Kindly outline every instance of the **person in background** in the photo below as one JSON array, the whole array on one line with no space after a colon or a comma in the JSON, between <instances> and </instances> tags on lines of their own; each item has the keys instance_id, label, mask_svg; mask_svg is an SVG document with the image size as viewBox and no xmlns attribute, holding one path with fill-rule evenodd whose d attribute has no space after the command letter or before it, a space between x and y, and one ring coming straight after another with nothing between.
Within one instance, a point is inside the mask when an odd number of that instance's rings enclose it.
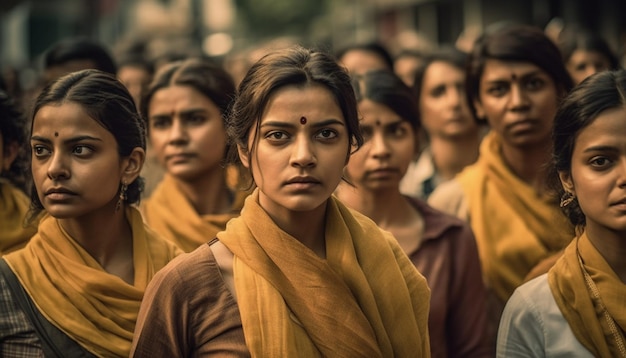
<instances>
[{"instance_id":1,"label":"person in background","mask_svg":"<svg viewBox=\"0 0 626 358\"><path fill-rule=\"evenodd\" d=\"M392 357L430 357L427 321L430 293L425 280L410 262L394 238L365 216L349 209L333 196L350 156L362 143L355 99L348 73L328 54L299 47L292 47L268 54L254 64L241 83L227 125L228 137L237 145L236 159L249 171L256 187L246 201L239 217L232 219L212 244L207 244L173 262L156 275L145 295L131 353L132 357L176 356L181 357L221 354L258 357Z\"/></svg>"},{"instance_id":2,"label":"person in background","mask_svg":"<svg viewBox=\"0 0 626 358\"><path fill-rule=\"evenodd\" d=\"M574 231L560 211L558 203L548 194L546 167L550 160L552 123L559 103L572 87L571 79L562 62L558 48L537 28L524 25L507 24L490 29L478 40L469 56L466 81L468 102L477 119L489 122L490 132L482 139L477 162L468 166L452 180L439 185L428 200L429 204L446 212L454 214L469 222L477 241L485 281L488 291L490 329L495 337L502 310L506 301L535 265L556 254L569 243Z\"/></svg>"},{"instance_id":3,"label":"person in background","mask_svg":"<svg viewBox=\"0 0 626 358\"><path fill-rule=\"evenodd\" d=\"M28 172L28 166L26 132L26 125L24 117L7 93L0 91L0 204L0 256L23 247L35 233L38 228L34 224L26 225L26 217L29 205L27 193L27 187L30 178L24 174Z\"/></svg>"},{"instance_id":4,"label":"person in background","mask_svg":"<svg viewBox=\"0 0 626 358\"><path fill-rule=\"evenodd\" d=\"M426 54L420 51L416 50L411 50L407 49L402 51L395 56L393 66L395 74L402 79L405 84L410 87L413 87L415 79L415 74L418 69L423 65Z\"/></svg>"},{"instance_id":5,"label":"person in background","mask_svg":"<svg viewBox=\"0 0 626 358\"><path fill-rule=\"evenodd\" d=\"M352 75L365 73L366 72L372 70L384 69L389 71L393 71L394 67L393 59L388 50L381 44L374 42L367 43L359 43L350 45L340 49L335 55L336 58L340 65L344 66Z\"/></svg>"},{"instance_id":6,"label":"person in background","mask_svg":"<svg viewBox=\"0 0 626 358\"><path fill-rule=\"evenodd\" d=\"M117 63L117 78L126 86L138 107L140 106L142 96L151 81L154 74L154 68L150 62L142 55L138 54L127 54L118 58Z\"/></svg>"},{"instance_id":7,"label":"person in background","mask_svg":"<svg viewBox=\"0 0 626 358\"><path fill-rule=\"evenodd\" d=\"M149 198L143 202L141 208L145 220L151 227L188 253L214 238L217 233L225 228L228 221L239 214L246 192L232 190L228 184L228 176L236 172L233 167L225 167L225 159L228 147L225 121L230 103L235 94L235 88L232 78L220 67L202 59L191 59L164 66L156 75L149 87L142 103L142 112L148 124L150 142L155 155L166 174Z\"/></svg>"},{"instance_id":8,"label":"person in background","mask_svg":"<svg viewBox=\"0 0 626 358\"><path fill-rule=\"evenodd\" d=\"M425 277L431 290L431 298L429 318L429 332L432 357L493 357L493 346L487 335L486 295L475 241L469 225L456 217L439 212L418 199L400 194L399 184L417 148L416 134L419 128L419 115L413 94L398 76L387 71L373 71L354 78L353 85L357 97L359 113L362 117L360 124L364 139L364 145L352 155L346 169L347 182L340 183L336 192L338 199L347 205L374 220L379 227L390 232L415 266Z\"/></svg>"},{"instance_id":9,"label":"person in background","mask_svg":"<svg viewBox=\"0 0 626 358\"><path fill-rule=\"evenodd\" d=\"M454 48L443 48L435 51L425 58L423 65L416 71L413 89L417 100L422 125L426 133L427 143L421 151L417 160L412 161L400 185L400 191L407 195L427 199L439 184L452 178L468 165L476 162L480 142L485 131L484 126L474 118L469 108L465 88L465 68L466 54Z\"/></svg>"},{"instance_id":10,"label":"person in background","mask_svg":"<svg viewBox=\"0 0 626 358\"><path fill-rule=\"evenodd\" d=\"M626 314L624 310L624 298L626 294L626 269L623 258L626 251L626 140L626 70L606 71L591 76L574 89L561 105L554 121L552 179L556 195L561 198L561 206L571 223L577 227L577 235L567 247L563 255L549 272L519 287L507 303L500 325L497 350L499 357L617 357L625 355L626 343L623 332L626 328Z\"/></svg>"},{"instance_id":11,"label":"person in background","mask_svg":"<svg viewBox=\"0 0 626 358\"><path fill-rule=\"evenodd\" d=\"M587 77L595 73L606 70L614 70L619 68L619 62L617 57L606 41L599 35L590 31L578 29L569 29L565 28L559 35L557 43L562 54L565 65L575 85L579 84Z\"/></svg>"},{"instance_id":12,"label":"person in background","mask_svg":"<svg viewBox=\"0 0 626 358\"><path fill-rule=\"evenodd\" d=\"M34 185L31 204L33 218L43 209L46 213L39 223L37 232L24 248L5 255L0 260L0 352L2 356L29 357L33 356L76 357L128 357L138 309L145 289L155 273L180 252L174 245L156 235L145 226L139 211L132 206L139 200L142 182L139 175L145 155L145 127L127 90L113 75L96 70L83 70L62 77L48 85L38 97L33 110L30 143L32 154L31 168Z\"/></svg>"}]
</instances>

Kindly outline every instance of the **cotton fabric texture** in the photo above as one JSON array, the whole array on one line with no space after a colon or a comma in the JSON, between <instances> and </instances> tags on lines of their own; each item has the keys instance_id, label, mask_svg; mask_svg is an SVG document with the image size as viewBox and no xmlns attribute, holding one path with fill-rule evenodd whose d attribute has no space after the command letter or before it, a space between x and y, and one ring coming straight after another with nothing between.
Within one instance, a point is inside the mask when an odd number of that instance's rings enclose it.
<instances>
[{"instance_id":1,"label":"cotton fabric texture","mask_svg":"<svg viewBox=\"0 0 626 358\"><path fill-rule=\"evenodd\" d=\"M156 272L182 251L169 242L156 236L150 229L145 226L137 209L128 206L125 212L132 229L135 278L132 285L127 283L117 276L107 273L92 256L65 232L57 220L50 216L45 216L40 223L38 232L24 249L3 256L18 278L20 282L39 310L49 321L90 352L100 357L128 357L137 315L145 288Z\"/></svg>"},{"instance_id":2,"label":"cotton fabric texture","mask_svg":"<svg viewBox=\"0 0 626 358\"><path fill-rule=\"evenodd\" d=\"M566 249L564 254L549 272L548 277L551 290L560 309L578 340L591 352L598 357L626 357L625 342L623 333L626 328L626 286L621 280L583 232L581 236L570 244ZM593 282L587 282L580 262ZM592 293L596 288L597 297Z\"/></svg>"},{"instance_id":3,"label":"cotton fabric texture","mask_svg":"<svg viewBox=\"0 0 626 358\"><path fill-rule=\"evenodd\" d=\"M0 180L0 256L23 247L37 231L36 224L28 226L25 225L26 216L29 209L29 199L22 191L5 180Z\"/></svg>"},{"instance_id":4,"label":"cotton fabric texture","mask_svg":"<svg viewBox=\"0 0 626 358\"><path fill-rule=\"evenodd\" d=\"M225 231L218 234L218 238L234 255L233 266L237 299L247 346L253 357L299 356L306 357L330 356L337 357L430 357L429 339L427 325L430 293L424 278L414 267L392 236L378 228L370 219L346 207L333 197L327 203L326 232L326 260L320 258L276 225L258 203L259 192L257 188L246 200L241 216L229 222Z\"/></svg>"}]
</instances>

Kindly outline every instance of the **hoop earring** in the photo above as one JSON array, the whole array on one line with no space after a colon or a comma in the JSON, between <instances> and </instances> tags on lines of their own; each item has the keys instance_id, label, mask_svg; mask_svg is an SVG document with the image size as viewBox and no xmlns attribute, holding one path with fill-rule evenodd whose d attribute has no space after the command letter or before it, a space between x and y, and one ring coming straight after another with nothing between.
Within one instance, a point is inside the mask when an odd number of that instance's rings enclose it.
<instances>
[{"instance_id":1,"label":"hoop earring","mask_svg":"<svg viewBox=\"0 0 626 358\"><path fill-rule=\"evenodd\" d=\"M120 192L117 203L116 204L115 210L117 213L121 207L123 203L127 198L126 191L127 193L127 184L123 181L121 184Z\"/></svg>"},{"instance_id":2,"label":"hoop earring","mask_svg":"<svg viewBox=\"0 0 626 358\"><path fill-rule=\"evenodd\" d=\"M561 198L561 200L559 205L562 209L563 208L571 204L576 198L573 194L569 192L565 192Z\"/></svg>"}]
</instances>

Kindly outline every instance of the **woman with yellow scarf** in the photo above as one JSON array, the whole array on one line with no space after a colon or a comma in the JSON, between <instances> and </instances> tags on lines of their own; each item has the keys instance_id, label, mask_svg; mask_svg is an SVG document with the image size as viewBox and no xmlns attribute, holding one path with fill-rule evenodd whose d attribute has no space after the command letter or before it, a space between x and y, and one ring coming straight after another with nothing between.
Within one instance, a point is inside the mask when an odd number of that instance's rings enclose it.
<instances>
[{"instance_id":1,"label":"woman with yellow scarf","mask_svg":"<svg viewBox=\"0 0 626 358\"><path fill-rule=\"evenodd\" d=\"M547 194L545 167L550 161L552 124L559 102L571 88L571 80L560 59L559 51L540 29L523 25L507 25L490 28L476 43L469 56L466 81L468 101L477 118L488 122L490 130L481 143L477 162L467 167L452 180L444 183L434 191L428 201L432 206L457 215L469 222L476 237L484 278L488 291L488 303L491 329L494 339L504 304L534 267L566 246L573 234L573 229L559 210L558 203Z\"/></svg>"},{"instance_id":2,"label":"woman with yellow scarf","mask_svg":"<svg viewBox=\"0 0 626 358\"><path fill-rule=\"evenodd\" d=\"M626 70L614 72L606 71L591 76L574 89L562 104L555 119L554 127L553 182L564 212L577 229L577 235L549 272L519 287L508 302L503 315L498 336L498 357L520 356L615 357L626 357L626 342L624 335L626 328L626 269L624 258L626 251L626 96Z\"/></svg>"},{"instance_id":3,"label":"woman with yellow scarf","mask_svg":"<svg viewBox=\"0 0 626 358\"><path fill-rule=\"evenodd\" d=\"M43 90L35 102L31 127L32 173L34 186L31 206L34 214L46 209L36 233L25 247L4 256L0 261L0 352L1 356L127 357L141 300L147 285L155 273L180 252L174 245L158 237L144 225L140 213L131 205L138 201L143 183L139 175L145 156L145 129L130 95L124 86L111 75L95 70L83 70L58 79Z\"/></svg>"},{"instance_id":4,"label":"woman with yellow scarf","mask_svg":"<svg viewBox=\"0 0 626 358\"><path fill-rule=\"evenodd\" d=\"M26 224L26 218L29 202L26 192L26 183L27 179L26 175L28 163L27 158L25 120L7 93L0 91L0 256L23 247L37 230L36 223Z\"/></svg>"},{"instance_id":5,"label":"woman with yellow scarf","mask_svg":"<svg viewBox=\"0 0 626 358\"><path fill-rule=\"evenodd\" d=\"M227 137L224 124L225 117L228 113L228 107L235 93L235 86L229 74L218 66L201 59L191 59L167 65L157 72L142 101L142 112L146 119L151 147L166 173L150 197L142 203L141 210L147 224L157 232L173 242L183 250L189 252L214 238L217 233L225 228L228 221L239 214L245 195L243 191L237 192L230 189L227 180L234 179L230 184L236 184L236 172L233 167L225 167L224 161L227 150Z\"/></svg>"},{"instance_id":6,"label":"woman with yellow scarf","mask_svg":"<svg viewBox=\"0 0 626 358\"><path fill-rule=\"evenodd\" d=\"M237 145L236 157L250 173L256 187L246 200L240 217L231 220L214 241L174 261L158 274L148 288L140 313L131 356L138 357L170 356L187 357L215 354L261 357L430 357L427 323L430 293L425 280L413 266L394 238L368 218L346 207L332 195L352 152L362 144L354 93L347 72L325 53L294 47L269 54L254 64L241 83L227 125L229 136Z\"/></svg>"}]
</instances>

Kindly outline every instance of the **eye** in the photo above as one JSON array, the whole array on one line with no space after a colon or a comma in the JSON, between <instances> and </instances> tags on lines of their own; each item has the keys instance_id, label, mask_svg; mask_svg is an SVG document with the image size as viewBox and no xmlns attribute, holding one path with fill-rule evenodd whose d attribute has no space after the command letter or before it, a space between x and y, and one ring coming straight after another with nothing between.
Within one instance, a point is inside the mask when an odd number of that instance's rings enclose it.
<instances>
[{"instance_id":1,"label":"eye","mask_svg":"<svg viewBox=\"0 0 626 358\"><path fill-rule=\"evenodd\" d=\"M388 133L392 135L395 138L401 138L405 137L408 132L408 129L404 126L399 123L390 127Z\"/></svg>"},{"instance_id":2,"label":"eye","mask_svg":"<svg viewBox=\"0 0 626 358\"><path fill-rule=\"evenodd\" d=\"M51 152L48 148L42 145L34 145L32 148L33 153L35 156L36 157L43 157L49 155Z\"/></svg>"},{"instance_id":3,"label":"eye","mask_svg":"<svg viewBox=\"0 0 626 358\"><path fill-rule=\"evenodd\" d=\"M206 118L203 114L195 113L188 117L187 121L190 123L194 124L198 124L203 123L206 119Z\"/></svg>"},{"instance_id":4,"label":"eye","mask_svg":"<svg viewBox=\"0 0 626 358\"><path fill-rule=\"evenodd\" d=\"M370 140L373 134L373 131L371 127L367 127L361 126L360 129L361 134L363 138L364 142L366 142Z\"/></svg>"},{"instance_id":5,"label":"eye","mask_svg":"<svg viewBox=\"0 0 626 358\"><path fill-rule=\"evenodd\" d=\"M531 78L527 83L527 88L531 90L537 90L543 88L545 82L543 79L539 78Z\"/></svg>"},{"instance_id":6,"label":"eye","mask_svg":"<svg viewBox=\"0 0 626 358\"><path fill-rule=\"evenodd\" d=\"M609 158L601 156L598 156L591 158L589 162L591 166L597 169L603 169L610 166L612 162Z\"/></svg>"},{"instance_id":7,"label":"eye","mask_svg":"<svg viewBox=\"0 0 626 358\"><path fill-rule=\"evenodd\" d=\"M324 140L330 140L336 138L338 135L336 131L331 129L323 129L316 134L316 138Z\"/></svg>"},{"instance_id":8,"label":"eye","mask_svg":"<svg viewBox=\"0 0 626 358\"><path fill-rule=\"evenodd\" d=\"M157 129L163 129L168 127L172 124L170 118L166 117L153 117L150 122L151 123L151 127Z\"/></svg>"},{"instance_id":9,"label":"eye","mask_svg":"<svg viewBox=\"0 0 626 358\"><path fill-rule=\"evenodd\" d=\"M93 153L93 149L87 146L83 145L78 145L73 148L72 153L80 157L85 157Z\"/></svg>"},{"instance_id":10,"label":"eye","mask_svg":"<svg viewBox=\"0 0 626 358\"><path fill-rule=\"evenodd\" d=\"M430 92L431 97L437 98L442 96L445 94L446 90L445 86L441 85L432 89Z\"/></svg>"},{"instance_id":11,"label":"eye","mask_svg":"<svg viewBox=\"0 0 626 358\"><path fill-rule=\"evenodd\" d=\"M265 139L269 140L271 142L275 142L280 143L284 142L289 138L288 134L282 131L270 131L265 135Z\"/></svg>"},{"instance_id":12,"label":"eye","mask_svg":"<svg viewBox=\"0 0 626 358\"><path fill-rule=\"evenodd\" d=\"M496 84L492 84L492 85L488 87L486 92L490 95L497 97L503 96L507 92L508 88L508 85L498 83Z\"/></svg>"}]
</instances>

